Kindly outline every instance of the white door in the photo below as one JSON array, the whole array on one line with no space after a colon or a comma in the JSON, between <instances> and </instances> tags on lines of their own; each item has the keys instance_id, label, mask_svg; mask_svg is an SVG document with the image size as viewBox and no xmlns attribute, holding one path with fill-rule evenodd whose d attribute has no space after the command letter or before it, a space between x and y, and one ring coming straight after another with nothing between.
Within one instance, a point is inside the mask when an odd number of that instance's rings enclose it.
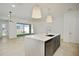
<instances>
[{"instance_id":1,"label":"white door","mask_svg":"<svg viewBox=\"0 0 79 59\"><path fill-rule=\"evenodd\" d=\"M77 22L77 12L76 11L72 11L70 12L69 12L65 14L64 15L64 39L62 39L66 42L68 42L77 43L76 34L77 36L76 32L77 24L76 26Z\"/></svg>"}]
</instances>

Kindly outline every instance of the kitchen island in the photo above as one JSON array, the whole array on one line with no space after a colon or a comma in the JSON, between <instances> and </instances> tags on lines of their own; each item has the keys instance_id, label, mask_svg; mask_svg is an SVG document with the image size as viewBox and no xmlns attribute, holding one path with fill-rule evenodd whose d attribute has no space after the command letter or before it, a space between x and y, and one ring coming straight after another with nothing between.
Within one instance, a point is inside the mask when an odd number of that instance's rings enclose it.
<instances>
[{"instance_id":1,"label":"kitchen island","mask_svg":"<svg viewBox=\"0 0 79 59\"><path fill-rule=\"evenodd\" d=\"M57 49L60 45L60 34L51 35L50 37L50 35L40 34L35 35L37 34L33 35L29 35L24 37L25 41L24 40L25 44L25 55L28 56L53 56L53 55Z\"/></svg>"}]
</instances>

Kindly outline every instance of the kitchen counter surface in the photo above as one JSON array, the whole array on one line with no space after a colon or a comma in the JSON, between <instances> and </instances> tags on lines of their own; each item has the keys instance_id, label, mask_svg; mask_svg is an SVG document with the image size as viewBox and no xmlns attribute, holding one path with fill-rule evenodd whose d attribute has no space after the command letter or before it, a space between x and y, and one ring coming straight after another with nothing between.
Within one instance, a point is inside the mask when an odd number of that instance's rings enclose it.
<instances>
[{"instance_id":1,"label":"kitchen counter surface","mask_svg":"<svg viewBox=\"0 0 79 59\"><path fill-rule=\"evenodd\" d=\"M51 34L55 36L46 36L46 34L39 34L29 35L25 36L25 38L32 39L40 40L45 42L46 41L50 40L52 38L56 37L57 35L61 35L59 33L57 34Z\"/></svg>"}]
</instances>

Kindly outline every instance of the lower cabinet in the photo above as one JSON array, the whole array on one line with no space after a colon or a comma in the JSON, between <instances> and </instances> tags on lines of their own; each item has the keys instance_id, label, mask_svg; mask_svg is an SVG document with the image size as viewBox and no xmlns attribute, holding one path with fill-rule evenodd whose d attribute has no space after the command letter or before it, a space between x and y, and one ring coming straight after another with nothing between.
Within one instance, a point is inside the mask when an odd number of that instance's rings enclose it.
<instances>
[{"instance_id":1,"label":"lower cabinet","mask_svg":"<svg viewBox=\"0 0 79 59\"><path fill-rule=\"evenodd\" d=\"M60 35L57 36L45 42L45 56L53 56L53 55L56 51L57 49L60 45Z\"/></svg>"}]
</instances>

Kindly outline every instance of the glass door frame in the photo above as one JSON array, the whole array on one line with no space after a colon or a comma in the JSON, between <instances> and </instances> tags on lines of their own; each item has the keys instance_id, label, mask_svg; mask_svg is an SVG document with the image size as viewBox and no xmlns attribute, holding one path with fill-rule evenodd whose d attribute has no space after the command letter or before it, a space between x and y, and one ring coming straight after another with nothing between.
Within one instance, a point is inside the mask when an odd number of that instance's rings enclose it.
<instances>
[{"instance_id":1,"label":"glass door frame","mask_svg":"<svg viewBox=\"0 0 79 59\"><path fill-rule=\"evenodd\" d=\"M9 25L7 24L9 24L8 20L0 20L0 31L1 33L0 34L1 38L5 37L9 37ZM4 36L2 35L3 29L2 28L2 24L5 24L6 26L6 35Z\"/></svg>"}]
</instances>

